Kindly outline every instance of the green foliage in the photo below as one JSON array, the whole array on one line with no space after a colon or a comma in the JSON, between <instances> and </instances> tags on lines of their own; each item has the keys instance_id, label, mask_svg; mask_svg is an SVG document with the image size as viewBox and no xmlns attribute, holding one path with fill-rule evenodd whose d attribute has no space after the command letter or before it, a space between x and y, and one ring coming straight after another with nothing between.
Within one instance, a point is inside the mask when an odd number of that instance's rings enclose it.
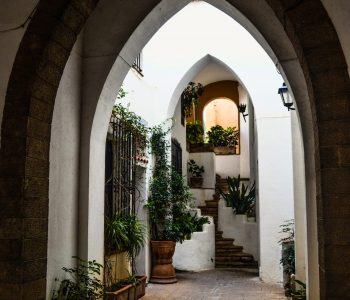
<instances>
[{"instance_id":1,"label":"green foliage","mask_svg":"<svg viewBox=\"0 0 350 300\"><path fill-rule=\"evenodd\" d=\"M197 165L195 161L192 159L188 161L188 170L191 175L193 175L190 177L202 177L202 173L204 173L204 167L202 166Z\"/></svg>"},{"instance_id":2,"label":"green foliage","mask_svg":"<svg viewBox=\"0 0 350 300\"><path fill-rule=\"evenodd\" d=\"M197 214L193 215L189 212L188 212L182 216L182 226L183 239L181 240L187 240L191 238L191 234L194 232L199 232L203 230L202 227L204 224L208 224L210 223L208 217L198 217Z\"/></svg>"},{"instance_id":3,"label":"green foliage","mask_svg":"<svg viewBox=\"0 0 350 300\"><path fill-rule=\"evenodd\" d=\"M63 267L62 269L72 278L62 280L58 291L54 291L53 294L52 299L57 300L84 300L88 299L90 300L101 299L103 295L103 289L104 287L102 283L98 278L101 273L102 265L96 262L95 260L91 261L86 261L74 256L74 258L78 260L78 266L75 268L69 268Z\"/></svg>"},{"instance_id":4,"label":"green foliage","mask_svg":"<svg viewBox=\"0 0 350 300\"><path fill-rule=\"evenodd\" d=\"M138 219L135 215L131 214L116 214L111 218L106 218L106 237L111 244L111 248L116 250L117 252L121 252L126 251L130 259L136 257L139 253L144 244L145 240L145 236L146 232L145 227Z\"/></svg>"},{"instance_id":5,"label":"green foliage","mask_svg":"<svg viewBox=\"0 0 350 300\"><path fill-rule=\"evenodd\" d=\"M117 99L121 99L125 97L127 93L123 88L124 87L121 87L118 92Z\"/></svg>"},{"instance_id":6,"label":"green foliage","mask_svg":"<svg viewBox=\"0 0 350 300\"><path fill-rule=\"evenodd\" d=\"M282 257L280 261L280 263L283 267L283 271L287 274L290 275L295 273L295 249L294 242L290 242L282 245Z\"/></svg>"},{"instance_id":7,"label":"green foliage","mask_svg":"<svg viewBox=\"0 0 350 300\"><path fill-rule=\"evenodd\" d=\"M225 200L227 204L227 206L232 207L235 214L247 214L251 212L254 208L255 204L255 182L251 187L243 185L245 183L241 183L240 174L237 178L233 177L227 177L228 188L228 192L224 192L220 189L220 193Z\"/></svg>"},{"instance_id":8,"label":"green foliage","mask_svg":"<svg viewBox=\"0 0 350 300\"><path fill-rule=\"evenodd\" d=\"M126 278L122 279L119 280L111 286L108 290L112 291L116 291L127 285L132 284L130 285L136 286L141 281L134 275L130 275Z\"/></svg>"},{"instance_id":9,"label":"green foliage","mask_svg":"<svg viewBox=\"0 0 350 300\"><path fill-rule=\"evenodd\" d=\"M186 117L190 117L192 115L192 111L193 105L196 109L199 103L199 97L203 94L204 88L202 84L198 83L190 82L184 90L181 96L183 103L183 112Z\"/></svg>"},{"instance_id":10,"label":"green foliage","mask_svg":"<svg viewBox=\"0 0 350 300\"><path fill-rule=\"evenodd\" d=\"M116 117L120 119L125 122L125 124L129 126L131 130L132 129L133 129L133 133L137 133L139 135L146 137L150 130L143 122L141 117L136 114L129 109L130 105L124 106L120 103L113 105L112 116L112 117Z\"/></svg>"},{"instance_id":11,"label":"green foliage","mask_svg":"<svg viewBox=\"0 0 350 300\"><path fill-rule=\"evenodd\" d=\"M294 234L295 236L294 229L294 219L291 219L286 221L281 225L280 226L283 230L279 233L284 233L285 235L284 237L279 240L279 244L283 245L282 246L282 257L280 261L280 263L283 267L284 272L289 275L290 275L295 273L295 255Z\"/></svg>"},{"instance_id":12,"label":"green foliage","mask_svg":"<svg viewBox=\"0 0 350 300\"><path fill-rule=\"evenodd\" d=\"M226 129L219 125L218 125L211 127L211 129L207 132L208 138L208 142L214 145L215 147L220 146L234 146L238 145L239 135L239 131L234 128L236 127L229 127Z\"/></svg>"},{"instance_id":13,"label":"green foliage","mask_svg":"<svg viewBox=\"0 0 350 300\"><path fill-rule=\"evenodd\" d=\"M153 176L150 185L150 194L146 206L148 210L151 226L151 234L153 240L167 240L182 241L184 238L184 217L188 212L188 205L193 200L189 188L186 184L184 179L177 171L172 169L168 162L168 156L169 144L166 140L166 133L161 126L153 127L153 133L151 137L151 148L155 158L155 164L153 170Z\"/></svg>"},{"instance_id":14,"label":"green foliage","mask_svg":"<svg viewBox=\"0 0 350 300\"><path fill-rule=\"evenodd\" d=\"M192 122L186 123L186 139L189 144L202 144L204 141L203 134L204 136L204 130L199 120L196 120L193 124Z\"/></svg>"},{"instance_id":15,"label":"green foliage","mask_svg":"<svg viewBox=\"0 0 350 300\"><path fill-rule=\"evenodd\" d=\"M298 280L295 280L295 282L299 285L299 289L296 289L295 287L294 291L291 292L292 299L295 300L306 300L306 284Z\"/></svg>"}]
</instances>

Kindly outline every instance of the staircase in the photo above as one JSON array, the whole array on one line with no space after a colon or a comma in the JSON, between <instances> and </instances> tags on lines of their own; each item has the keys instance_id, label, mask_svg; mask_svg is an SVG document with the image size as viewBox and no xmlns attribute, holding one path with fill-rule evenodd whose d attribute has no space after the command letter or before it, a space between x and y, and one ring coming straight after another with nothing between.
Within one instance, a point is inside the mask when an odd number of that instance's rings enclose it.
<instances>
[{"instance_id":1,"label":"staircase","mask_svg":"<svg viewBox=\"0 0 350 300\"><path fill-rule=\"evenodd\" d=\"M216 180L216 191L214 195L212 200L205 200L206 205L197 207L201 210L203 216L212 216L214 220L216 232L215 233L215 264L216 268L246 268L253 269L257 271L258 267L258 263L254 259L252 255L243 251L243 246L235 245L233 238L225 238L222 236L223 232L218 230L218 202L220 198L219 193L220 189L224 190L227 189L227 183L226 179L222 179L218 174Z\"/></svg>"}]
</instances>

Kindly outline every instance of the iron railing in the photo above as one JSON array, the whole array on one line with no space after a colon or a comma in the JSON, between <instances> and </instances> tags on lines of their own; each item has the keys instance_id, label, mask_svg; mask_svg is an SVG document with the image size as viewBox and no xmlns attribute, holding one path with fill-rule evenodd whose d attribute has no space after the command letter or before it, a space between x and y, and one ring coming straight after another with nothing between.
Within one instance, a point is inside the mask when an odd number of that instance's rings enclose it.
<instances>
[{"instance_id":1,"label":"iron railing","mask_svg":"<svg viewBox=\"0 0 350 300\"><path fill-rule=\"evenodd\" d=\"M145 76L143 75L142 64L142 53L139 53L134 62L132 66L141 76Z\"/></svg>"},{"instance_id":2,"label":"iron railing","mask_svg":"<svg viewBox=\"0 0 350 300\"><path fill-rule=\"evenodd\" d=\"M139 135L137 135L132 127L117 117L113 116L110 123L112 133L107 143L109 154L109 162L105 162L111 166L106 166L106 171L109 170L109 174L106 174L106 211L106 215L111 216L117 213L127 214L131 213L135 213L135 206L136 199L135 195L136 191L136 160L138 144Z\"/></svg>"}]
</instances>

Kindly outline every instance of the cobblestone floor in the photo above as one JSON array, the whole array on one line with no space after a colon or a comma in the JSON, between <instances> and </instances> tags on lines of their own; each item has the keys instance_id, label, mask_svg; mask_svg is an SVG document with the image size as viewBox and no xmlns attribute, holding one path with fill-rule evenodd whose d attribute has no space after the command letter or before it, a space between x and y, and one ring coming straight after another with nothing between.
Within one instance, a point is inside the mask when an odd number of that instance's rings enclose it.
<instances>
[{"instance_id":1,"label":"cobblestone floor","mask_svg":"<svg viewBox=\"0 0 350 300\"><path fill-rule=\"evenodd\" d=\"M145 300L175 299L202 300L206 299L215 300L274 300L281 299L286 300L281 286L269 284L261 282L257 276L246 271L227 269L214 269L216 270L205 271L196 273L188 272L177 273L178 283L165 285L155 284L148 284L146 291L146 295L140 299Z\"/></svg>"}]
</instances>

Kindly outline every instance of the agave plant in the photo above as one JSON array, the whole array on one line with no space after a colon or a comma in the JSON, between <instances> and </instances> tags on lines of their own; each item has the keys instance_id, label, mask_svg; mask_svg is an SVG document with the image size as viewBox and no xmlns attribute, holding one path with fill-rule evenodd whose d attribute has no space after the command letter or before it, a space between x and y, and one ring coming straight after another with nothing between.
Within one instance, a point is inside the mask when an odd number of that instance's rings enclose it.
<instances>
[{"instance_id":1,"label":"agave plant","mask_svg":"<svg viewBox=\"0 0 350 300\"><path fill-rule=\"evenodd\" d=\"M235 214L247 214L251 212L254 208L255 204L255 181L250 187L243 184L245 183L241 183L240 174L237 178L233 177L227 177L228 188L228 192L221 191L220 189L220 193L225 200L227 204L227 206L232 207Z\"/></svg>"}]
</instances>

